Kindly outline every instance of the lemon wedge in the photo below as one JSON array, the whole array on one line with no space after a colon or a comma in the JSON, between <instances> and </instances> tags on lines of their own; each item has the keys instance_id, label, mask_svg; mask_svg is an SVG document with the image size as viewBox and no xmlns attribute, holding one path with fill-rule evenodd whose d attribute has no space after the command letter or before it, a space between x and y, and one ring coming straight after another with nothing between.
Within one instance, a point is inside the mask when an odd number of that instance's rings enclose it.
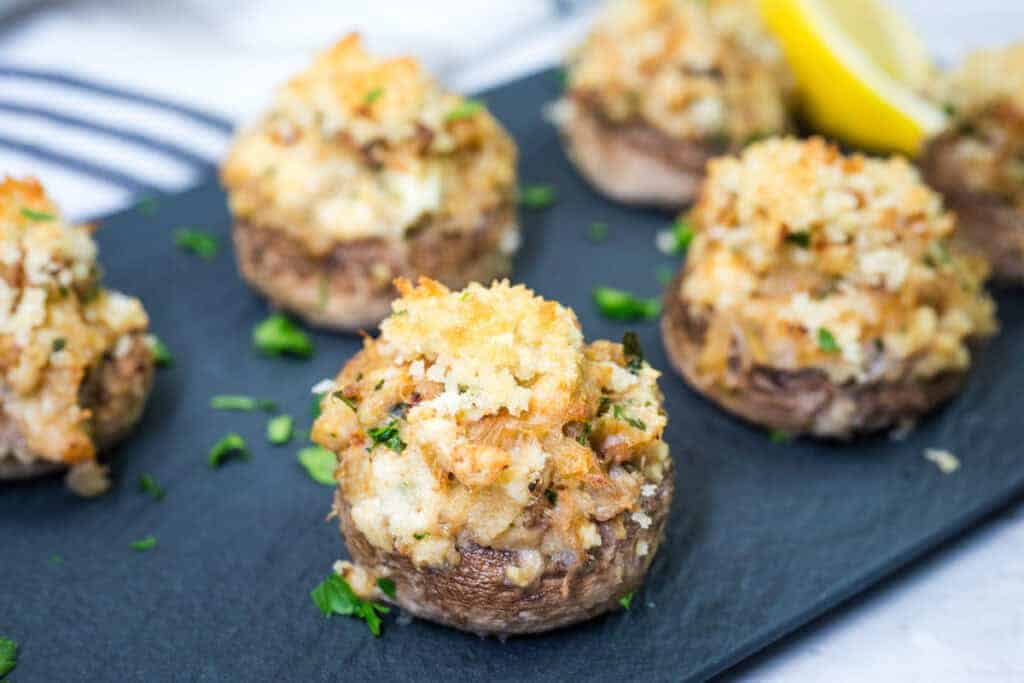
<instances>
[{"instance_id":1,"label":"lemon wedge","mask_svg":"<svg viewBox=\"0 0 1024 683\"><path fill-rule=\"evenodd\" d=\"M933 66L926 47L900 16L878 0L757 0L766 25L780 43L797 81L800 105L808 123L816 130L853 145L873 150L916 155L925 140L947 125L944 112L919 94L934 75Z\"/></svg>"}]
</instances>

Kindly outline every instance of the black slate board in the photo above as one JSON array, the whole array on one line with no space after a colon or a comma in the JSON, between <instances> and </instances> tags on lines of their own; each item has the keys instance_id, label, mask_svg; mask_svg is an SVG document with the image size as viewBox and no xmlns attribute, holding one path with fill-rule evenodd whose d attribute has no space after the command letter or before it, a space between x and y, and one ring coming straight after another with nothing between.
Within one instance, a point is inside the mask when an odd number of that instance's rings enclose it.
<instances>
[{"instance_id":1,"label":"black slate board","mask_svg":"<svg viewBox=\"0 0 1024 683\"><path fill-rule=\"evenodd\" d=\"M175 250L170 232L179 225L203 225L227 240L229 222L222 194L213 179L194 192L160 199L154 217L131 211L105 220L98 235L109 284L140 296L178 362L161 373L140 430L117 452L116 484L108 496L84 502L68 494L57 477L0 488L0 634L19 640L23 653L14 680L419 680L423 678L509 680L696 680L712 676L878 581L1012 500L1024 490L1023 429L1017 402L1024 372L1016 360L1024 340L1024 305L1004 294L998 298L1004 330L979 359L966 391L901 443L880 437L838 447L803 441L784 445L714 409L668 371L661 381L670 417L667 437L677 464L677 492L665 543L632 609L547 635L507 641L483 640L421 621L402 626L389 617L378 641L355 619L323 620L307 595L344 551L333 523L324 522L332 492L308 479L294 458L299 445L272 448L263 439L264 415L213 412L206 405L211 394L237 392L275 399L305 427L310 420L310 385L334 373L359 346L355 339L317 333L315 358L308 362L261 358L250 349L250 330L268 311L264 303L241 285L228 250L209 263ZM671 217L610 205L587 188L569 166L540 108L557 95L557 79L548 72L484 94L491 109L504 121L520 145L522 181L554 184L560 197L553 209L523 214L526 237L514 278L575 309L589 338L619 338L626 326L599 318L589 298L592 285L622 286L644 295L658 295L655 266L675 263L655 250L654 235ZM253 445L254 459L211 471L204 460L209 446L229 430L241 432ZM921 456L926 447L948 448L962 460L961 470L945 476ZM655 323L635 325L654 367L668 368ZM159 504L137 491L138 477L151 472L168 490ZM597 246L585 238L586 229L597 220L610 225L610 240ZM128 544L151 533L160 540L154 551L137 553Z\"/></svg>"}]
</instances>

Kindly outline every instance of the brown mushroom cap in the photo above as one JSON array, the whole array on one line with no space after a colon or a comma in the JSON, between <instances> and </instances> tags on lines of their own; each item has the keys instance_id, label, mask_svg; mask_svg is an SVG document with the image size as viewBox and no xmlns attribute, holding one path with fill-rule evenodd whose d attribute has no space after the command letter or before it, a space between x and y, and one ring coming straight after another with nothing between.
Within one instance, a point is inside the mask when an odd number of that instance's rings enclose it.
<instances>
[{"instance_id":1,"label":"brown mushroom cap","mask_svg":"<svg viewBox=\"0 0 1024 683\"><path fill-rule=\"evenodd\" d=\"M489 549L473 544L458 547L461 559L457 565L440 568L416 567L406 556L396 552L386 552L372 545L353 523L349 506L341 495L336 495L335 504L341 530L352 558L358 564L393 579L396 587L395 603L413 615L480 635L508 636L542 632L584 621L616 607L619 600L639 588L663 537L674 489L673 472L670 465L655 493L641 498L639 509L651 519L645 529L626 512L598 525L603 544L588 551L585 559L568 570L556 560L548 559L538 577L524 588L509 583L505 569L515 561L515 551Z\"/></svg>"}]
</instances>

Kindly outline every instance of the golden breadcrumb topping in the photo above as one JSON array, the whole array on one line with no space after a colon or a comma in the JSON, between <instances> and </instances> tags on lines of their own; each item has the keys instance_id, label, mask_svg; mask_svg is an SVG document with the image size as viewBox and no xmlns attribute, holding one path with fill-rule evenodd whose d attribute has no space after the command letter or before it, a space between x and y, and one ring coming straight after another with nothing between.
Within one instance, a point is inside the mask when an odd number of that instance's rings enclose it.
<instances>
[{"instance_id":1,"label":"golden breadcrumb topping","mask_svg":"<svg viewBox=\"0 0 1024 683\"><path fill-rule=\"evenodd\" d=\"M29 451L44 459L70 464L94 460L95 450L89 429L90 412L79 405L79 391L90 370L96 367L106 353L117 353L118 341L147 328L148 320L139 300L100 288L95 246L88 227L65 224L37 181L6 179L0 184L0 369L3 386L2 409L18 430L28 450L13 455L27 460Z\"/></svg>"},{"instance_id":2,"label":"golden breadcrumb topping","mask_svg":"<svg viewBox=\"0 0 1024 683\"><path fill-rule=\"evenodd\" d=\"M944 99L953 113L952 123L957 133L953 152L966 189L1002 197L1024 212L1024 42L999 49L981 50L967 57L962 65L944 79L942 89Z\"/></svg>"},{"instance_id":3,"label":"golden breadcrumb topping","mask_svg":"<svg viewBox=\"0 0 1024 683\"><path fill-rule=\"evenodd\" d=\"M378 548L407 554L417 565L455 564L459 559L458 545L469 543L524 552L512 583L528 583L540 557L527 554L531 548L573 564L602 541L597 525L627 511L638 512L641 487L659 482L670 464L662 433L666 423L656 372L631 349L604 340L586 346L573 311L504 281L454 292L424 277L417 286L397 281L402 297L393 304L393 315L382 323L380 339L366 339L363 350L347 364L322 402L322 412L313 428L313 440L339 454L338 482L357 528Z\"/></svg>"},{"instance_id":4,"label":"golden breadcrumb topping","mask_svg":"<svg viewBox=\"0 0 1024 683\"><path fill-rule=\"evenodd\" d=\"M307 246L313 254L322 255L340 243L373 238L401 240L409 231L431 221L446 232L467 232L477 228L482 216L511 202L514 198L516 151L512 140L483 105L442 89L413 58L382 59L366 52L358 35L351 34L318 56L307 70L282 86L270 110L255 125L240 134L222 167L222 179L229 192L230 207L236 219L281 230Z\"/></svg>"},{"instance_id":5,"label":"golden breadcrumb topping","mask_svg":"<svg viewBox=\"0 0 1024 683\"><path fill-rule=\"evenodd\" d=\"M843 155L834 147L817 138L805 141L775 139L750 146L740 158L720 158L709 163L709 176L692 216L695 232L680 293L693 317L710 322L698 366L711 381L727 376L731 356L738 353L742 363L791 370L812 367L823 368L834 382L875 380L909 369L913 377L930 377L944 371L962 369L969 364L968 341L995 333L994 304L981 288L989 269L985 261L953 251L948 244L955 225L953 215L943 209L940 197L921 183L917 170L900 157L883 160Z\"/></svg>"},{"instance_id":6,"label":"golden breadcrumb topping","mask_svg":"<svg viewBox=\"0 0 1024 683\"><path fill-rule=\"evenodd\" d=\"M780 53L762 28L757 11L749 0L720 0L711 3L698 0L612 0L591 33L571 58L568 67L568 89L571 101L587 104L613 123L643 122L674 138L724 139L738 143L787 129L786 96L789 81Z\"/></svg>"}]
</instances>

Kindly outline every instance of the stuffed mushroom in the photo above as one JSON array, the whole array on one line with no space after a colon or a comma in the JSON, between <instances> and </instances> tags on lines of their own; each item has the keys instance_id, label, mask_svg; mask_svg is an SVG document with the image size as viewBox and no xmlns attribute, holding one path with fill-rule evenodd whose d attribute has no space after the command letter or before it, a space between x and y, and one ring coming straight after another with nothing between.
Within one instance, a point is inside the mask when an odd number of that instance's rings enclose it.
<instances>
[{"instance_id":1,"label":"stuffed mushroom","mask_svg":"<svg viewBox=\"0 0 1024 683\"><path fill-rule=\"evenodd\" d=\"M152 383L154 360L147 331L148 317L138 300L101 287L95 247L88 226L65 224L37 181L7 179L0 183L0 416L0 479L19 479L69 468L68 485L79 494L94 495L106 489L105 469L97 461L97 455L125 437L139 418Z\"/></svg>"},{"instance_id":2,"label":"stuffed mushroom","mask_svg":"<svg viewBox=\"0 0 1024 683\"><path fill-rule=\"evenodd\" d=\"M394 277L426 275L456 287L508 273L520 238L515 208L517 151L510 137L482 104L442 89L412 58L384 59L366 53L357 35L350 35L317 57L310 68L287 82L266 114L238 137L220 172L235 221L233 234L239 268L246 281L276 304L316 324L348 331L375 324L388 313Z\"/></svg>"},{"instance_id":3,"label":"stuffed mushroom","mask_svg":"<svg viewBox=\"0 0 1024 683\"><path fill-rule=\"evenodd\" d=\"M789 126L786 103L790 80L780 53L762 28L754 4L745 0L612 0L589 36L568 60L566 94L553 110L571 157L584 176L603 193L618 201L677 208L692 201L709 158L738 149L755 138L785 131Z\"/></svg>"},{"instance_id":4,"label":"stuffed mushroom","mask_svg":"<svg viewBox=\"0 0 1024 683\"><path fill-rule=\"evenodd\" d=\"M666 422L655 371L644 360L633 336L623 345L602 340L585 344L574 312L505 281L455 292L424 278L417 287L399 281L401 295L380 331L341 371L313 429L313 439L338 455L336 512L354 564L341 567L355 591L386 599L371 578L388 577L396 587L394 602L412 614L479 634L507 635L539 632L581 621L608 610L640 584L661 541L673 491L672 461L662 435Z\"/></svg>"},{"instance_id":5,"label":"stuffed mushroom","mask_svg":"<svg viewBox=\"0 0 1024 683\"><path fill-rule=\"evenodd\" d=\"M684 267L666 292L662 325L663 339L672 363L695 389L742 418L787 433L843 438L896 425L904 426L958 392L971 361L971 350L996 331L993 302L982 287L989 265L979 257L962 253L951 244L956 219L905 160L845 156L818 138L807 141L773 140L750 146L741 157L714 160L691 218L695 233Z\"/></svg>"},{"instance_id":6,"label":"stuffed mushroom","mask_svg":"<svg viewBox=\"0 0 1024 683\"><path fill-rule=\"evenodd\" d=\"M1024 284L1024 42L998 50L984 50L970 56L942 82L942 97L952 116L949 129L929 142L922 157L921 164L928 182L945 195L948 204L958 214L958 233L966 243L990 259L995 278Z\"/></svg>"}]
</instances>

